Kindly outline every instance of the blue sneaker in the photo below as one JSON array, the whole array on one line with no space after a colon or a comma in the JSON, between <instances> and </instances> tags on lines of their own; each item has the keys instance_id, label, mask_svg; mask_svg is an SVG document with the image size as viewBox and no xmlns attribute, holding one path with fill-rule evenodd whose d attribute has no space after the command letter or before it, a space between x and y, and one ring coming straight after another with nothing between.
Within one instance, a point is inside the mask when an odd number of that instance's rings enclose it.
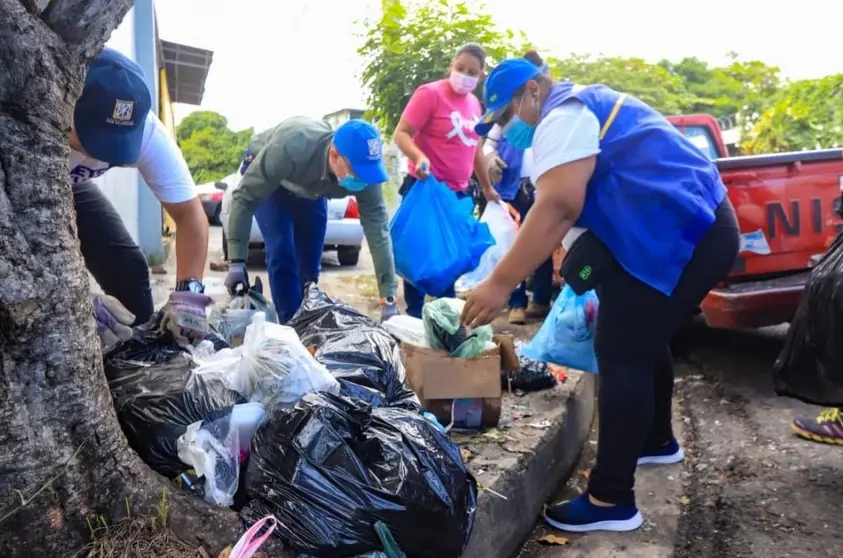
<instances>
[{"instance_id":1,"label":"blue sneaker","mask_svg":"<svg viewBox=\"0 0 843 558\"><path fill-rule=\"evenodd\" d=\"M675 438L666 444L660 447L653 449L645 449L637 461L637 465L654 464L674 464L683 461L685 456L683 451Z\"/></svg>"},{"instance_id":2,"label":"blue sneaker","mask_svg":"<svg viewBox=\"0 0 843 558\"><path fill-rule=\"evenodd\" d=\"M554 528L570 532L610 531L620 532L632 531L640 527L643 523L643 518L635 505L620 505L608 507L598 506L592 503L586 493L573 500L563 502L547 507L544 514L545 521Z\"/></svg>"}]
</instances>

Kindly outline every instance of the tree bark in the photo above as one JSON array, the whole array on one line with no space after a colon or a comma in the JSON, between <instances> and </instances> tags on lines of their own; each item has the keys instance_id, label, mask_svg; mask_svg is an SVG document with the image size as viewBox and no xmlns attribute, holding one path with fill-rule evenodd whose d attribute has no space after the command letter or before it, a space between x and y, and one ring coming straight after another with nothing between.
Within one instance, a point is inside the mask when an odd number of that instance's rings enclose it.
<instances>
[{"instance_id":1,"label":"tree bark","mask_svg":"<svg viewBox=\"0 0 843 558\"><path fill-rule=\"evenodd\" d=\"M132 0L53 0L41 15L22 0L0 0L0 519L0 556L69 556L89 540L86 518L102 515L110 523L125 517L128 506L133 516L155 515L167 482L147 468L128 446L116 419L105 377L92 315L89 282L78 245L68 169L68 139L74 103L82 88L85 68L132 5ZM214 509L195 497L169 490L169 525L185 542L202 544L212 553L235 541L243 526L233 511Z\"/></svg>"}]
</instances>

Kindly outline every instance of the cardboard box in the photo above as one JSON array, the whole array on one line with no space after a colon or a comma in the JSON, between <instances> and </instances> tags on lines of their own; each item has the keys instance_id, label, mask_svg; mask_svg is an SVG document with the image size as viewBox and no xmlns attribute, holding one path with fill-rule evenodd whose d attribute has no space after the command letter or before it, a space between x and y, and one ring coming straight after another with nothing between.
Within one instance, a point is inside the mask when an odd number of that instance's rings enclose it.
<instances>
[{"instance_id":1,"label":"cardboard box","mask_svg":"<svg viewBox=\"0 0 843 558\"><path fill-rule=\"evenodd\" d=\"M456 358L437 350L401 343L401 349L409 383L418 396L426 410L434 414L443 425L448 425L453 418L458 423L468 414L474 418L463 425L467 427L496 426L500 418L502 389L501 384L502 354L506 356L509 367L515 354L511 336L496 336L497 347L474 359Z\"/></svg>"}]
</instances>

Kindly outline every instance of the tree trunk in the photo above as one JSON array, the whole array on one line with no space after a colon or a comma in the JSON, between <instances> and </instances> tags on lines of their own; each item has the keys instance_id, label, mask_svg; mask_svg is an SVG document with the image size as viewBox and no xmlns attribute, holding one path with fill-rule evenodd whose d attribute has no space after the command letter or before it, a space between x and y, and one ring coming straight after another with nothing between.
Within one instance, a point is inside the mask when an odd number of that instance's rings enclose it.
<instances>
[{"instance_id":1,"label":"tree trunk","mask_svg":"<svg viewBox=\"0 0 843 558\"><path fill-rule=\"evenodd\" d=\"M85 67L131 6L133 0L53 0L41 15L29 0L0 0L0 556L69 556L89 540L86 519L101 515L110 523L126 516L128 506L133 516L154 515L167 483L144 465L128 446L119 427L103 372L102 359L92 317L89 283L78 245L68 169L68 136L74 103L82 88ZM236 540L243 525L233 512L212 508L197 498L169 490L169 527L187 543L201 544L213 553Z\"/></svg>"}]
</instances>

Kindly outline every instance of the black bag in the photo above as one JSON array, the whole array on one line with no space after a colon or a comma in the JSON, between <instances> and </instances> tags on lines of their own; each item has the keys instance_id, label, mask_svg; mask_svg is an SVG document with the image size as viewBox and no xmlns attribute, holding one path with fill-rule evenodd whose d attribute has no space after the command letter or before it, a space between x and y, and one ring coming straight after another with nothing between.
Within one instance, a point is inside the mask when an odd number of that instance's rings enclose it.
<instances>
[{"instance_id":1,"label":"black bag","mask_svg":"<svg viewBox=\"0 0 843 558\"><path fill-rule=\"evenodd\" d=\"M402 551L409 557L459 557L467 543L473 525L477 492L476 482L464 465L458 446L432 422L417 412L396 408L373 408L361 402L325 393L306 394L291 410L276 409L253 439L245 486L251 502L240 512L247 524L273 513L279 521L275 533L297 551L317 557L348 557L379 550L381 543L374 527L377 520L386 525Z\"/></svg>"},{"instance_id":2,"label":"black bag","mask_svg":"<svg viewBox=\"0 0 843 558\"><path fill-rule=\"evenodd\" d=\"M835 240L812 272L799 307L788 331L784 346L774 366L773 373L775 390L778 395L793 397L811 404L835 407L843 407L843 233Z\"/></svg>"},{"instance_id":3,"label":"black bag","mask_svg":"<svg viewBox=\"0 0 843 558\"><path fill-rule=\"evenodd\" d=\"M615 259L605 244L591 231L587 230L578 237L567 252L561 266L561 275L567 285L571 287L575 294L580 295L599 286L612 271L615 265Z\"/></svg>"},{"instance_id":4,"label":"black bag","mask_svg":"<svg viewBox=\"0 0 843 558\"><path fill-rule=\"evenodd\" d=\"M287 324L295 330L305 346L315 346L315 356L341 384L341 394L363 400L375 406L401 406L415 410L420 408L420 403L415 393L406 385L406 372L397 342L385 329L365 315L343 302L334 299L318 289L314 283L305 287L304 300L299 310Z\"/></svg>"},{"instance_id":5,"label":"black bag","mask_svg":"<svg viewBox=\"0 0 843 558\"><path fill-rule=\"evenodd\" d=\"M213 421L230 413L231 407L245 401L240 395L228 389L218 380L196 377L191 370L195 366L191 356L174 342L170 332L158 332L159 315L147 324L135 328L134 337L113 348L104 358L104 369L119 421L130 445L151 468L170 479L189 469L178 457L177 441L189 425L200 420ZM224 346L224 342L218 340L217 345Z\"/></svg>"}]
</instances>

